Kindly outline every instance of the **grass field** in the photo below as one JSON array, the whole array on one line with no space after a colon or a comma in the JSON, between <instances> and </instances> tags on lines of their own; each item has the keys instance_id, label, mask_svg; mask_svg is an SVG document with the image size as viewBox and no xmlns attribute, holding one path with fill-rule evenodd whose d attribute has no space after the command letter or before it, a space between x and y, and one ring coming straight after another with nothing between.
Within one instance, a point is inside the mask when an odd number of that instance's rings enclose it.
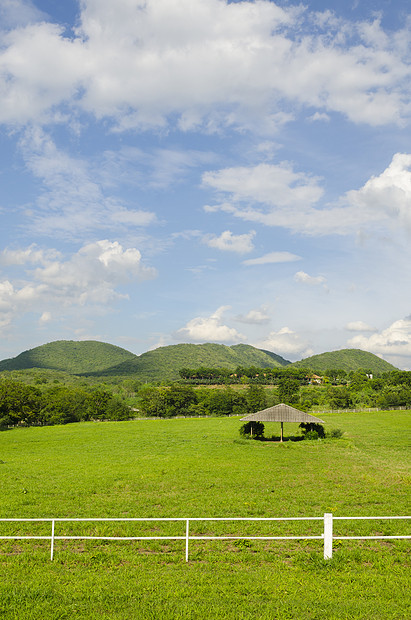
<instances>
[{"instance_id":1,"label":"grass field","mask_svg":"<svg viewBox=\"0 0 411 620\"><path fill-rule=\"evenodd\" d=\"M86 423L52 427L15 429L0 434L0 517L101 517L322 516L325 511L342 516L409 515L409 412L388 412L360 414L322 415L327 428L343 428L344 439L334 440L274 443L239 439L239 418L142 420L132 422ZM50 562L49 541L0 541L0 617L19 620L44 618L231 619L404 619L410 617L409 541L334 541L334 559L322 560L322 541L244 541L190 541L190 562L185 564L184 541L55 541L55 561ZM193 533L298 535L322 533L322 522L270 524L193 524ZM59 534L120 535L184 534L184 524L88 524L59 524ZM410 534L410 522L340 522L335 522L335 534ZM1 533L50 534L50 526L0 524ZM296 426L285 424L286 435L296 433ZM266 424L267 433L278 433L278 426Z\"/></svg>"}]
</instances>

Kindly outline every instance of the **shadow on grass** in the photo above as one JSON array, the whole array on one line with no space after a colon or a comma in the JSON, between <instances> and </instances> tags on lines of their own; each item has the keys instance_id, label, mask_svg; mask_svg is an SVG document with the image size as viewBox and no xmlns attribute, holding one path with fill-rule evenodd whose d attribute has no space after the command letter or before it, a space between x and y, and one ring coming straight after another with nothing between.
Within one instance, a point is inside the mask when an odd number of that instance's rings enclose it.
<instances>
[{"instance_id":1,"label":"shadow on grass","mask_svg":"<svg viewBox=\"0 0 411 620\"><path fill-rule=\"evenodd\" d=\"M241 442L257 441L260 442L276 442L281 443L281 436L272 435L271 437L255 437L247 436L242 438ZM283 443L290 441L295 442L303 441L305 438L300 435L294 435L283 437Z\"/></svg>"}]
</instances>

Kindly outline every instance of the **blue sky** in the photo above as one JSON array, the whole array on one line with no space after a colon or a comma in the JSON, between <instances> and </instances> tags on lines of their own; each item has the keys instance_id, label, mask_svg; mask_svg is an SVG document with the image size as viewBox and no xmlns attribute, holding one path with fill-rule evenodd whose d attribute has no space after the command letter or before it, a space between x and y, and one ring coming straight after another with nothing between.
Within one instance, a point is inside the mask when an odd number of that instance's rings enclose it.
<instances>
[{"instance_id":1,"label":"blue sky","mask_svg":"<svg viewBox=\"0 0 411 620\"><path fill-rule=\"evenodd\" d=\"M55 339L96 339L122 346L138 354L153 348L183 342L248 343L294 360L325 351L353 347L370 351L402 368L411 369L411 266L410 13L408 0L308 1L301 5L291 1L157 0L84 0L73 2L2 0L0 7L0 360Z\"/></svg>"}]
</instances>

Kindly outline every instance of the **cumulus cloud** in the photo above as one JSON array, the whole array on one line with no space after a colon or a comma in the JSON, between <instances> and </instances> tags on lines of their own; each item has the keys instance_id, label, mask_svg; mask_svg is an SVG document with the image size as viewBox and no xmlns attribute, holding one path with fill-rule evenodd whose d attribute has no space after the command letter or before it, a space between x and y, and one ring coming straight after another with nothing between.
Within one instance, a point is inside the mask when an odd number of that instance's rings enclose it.
<instances>
[{"instance_id":1,"label":"cumulus cloud","mask_svg":"<svg viewBox=\"0 0 411 620\"><path fill-rule=\"evenodd\" d=\"M271 252L257 258L244 260L242 264L249 266L257 265L274 264L279 263L292 262L300 260L302 258L297 255L285 251L283 252Z\"/></svg>"},{"instance_id":2,"label":"cumulus cloud","mask_svg":"<svg viewBox=\"0 0 411 620\"><path fill-rule=\"evenodd\" d=\"M264 325L270 322L271 318L269 314L268 315L268 310L266 306L264 306L259 309L251 309L248 313L244 315L240 315L236 316L236 321L247 324L254 325Z\"/></svg>"},{"instance_id":3,"label":"cumulus cloud","mask_svg":"<svg viewBox=\"0 0 411 620\"><path fill-rule=\"evenodd\" d=\"M310 116L308 120L312 122L321 121L329 122L330 121L330 117L328 114L319 112L316 112L316 113L311 116Z\"/></svg>"},{"instance_id":4,"label":"cumulus cloud","mask_svg":"<svg viewBox=\"0 0 411 620\"><path fill-rule=\"evenodd\" d=\"M118 242L111 242L107 240L102 240L84 246L67 261L52 261L48 264L34 269L34 279L51 288L54 293L58 292L66 298L69 293L82 303L88 300L97 301L103 303L118 295L115 291L115 286L131 279L140 281L154 278L156 274L154 269L146 266L142 263L140 251L135 248L124 249Z\"/></svg>"},{"instance_id":5,"label":"cumulus cloud","mask_svg":"<svg viewBox=\"0 0 411 620\"><path fill-rule=\"evenodd\" d=\"M258 344L259 348L267 349L283 356L290 356L296 359L299 358L303 358L312 355L313 351L310 347L308 342L300 337L297 333L287 327L283 327L278 331L272 331L265 340Z\"/></svg>"},{"instance_id":6,"label":"cumulus cloud","mask_svg":"<svg viewBox=\"0 0 411 620\"><path fill-rule=\"evenodd\" d=\"M211 315L207 317L196 317L189 321L186 326L178 330L174 335L177 340L186 340L192 342L238 342L246 338L234 328L231 328L223 323L223 315L231 306L221 306Z\"/></svg>"},{"instance_id":7,"label":"cumulus cloud","mask_svg":"<svg viewBox=\"0 0 411 620\"><path fill-rule=\"evenodd\" d=\"M227 251L242 254L248 253L252 251L254 247L253 244L253 239L255 236L255 231L250 231L249 233L238 235L233 234L230 230L223 231L220 236L210 235L205 235L203 238L203 242L210 247L223 251Z\"/></svg>"},{"instance_id":8,"label":"cumulus cloud","mask_svg":"<svg viewBox=\"0 0 411 620\"><path fill-rule=\"evenodd\" d=\"M34 243L26 249L12 249L6 248L0 252L0 265L4 266L13 265L38 264L44 264L59 257L61 253L53 249L43 250L42 248L38 248Z\"/></svg>"},{"instance_id":9,"label":"cumulus cloud","mask_svg":"<svg viewBox=\"0 0 411 620\"><path fill-rule=\"evenodd\" d=\"M295 274L294 279L295 281L312 286L316 286L321 285L325 286L326 280L325 276L311 276L304 271L300 271Z\"/></svg>"},{"instance_id":10,"label":"cumulus cloud","mask_svg":"<svg viewBox=\"0 0 411 620\"><path fill-rule=\"evenodd\" d=\"M348 331L359 332L373 332L377 331L377 329L373 327L362 321L352 321L354 322L349 322L345 327Z\"/></svg>"},{"instance_id":11,"label":"cumulus cloud","mask_svg":"<svg viewBox=\"0 0 411 620\"><path fill-rule=\"evenodd\" d=\"M10 266L14 255L14 265L21 265L22 256L26 257L26 263L35 263L26 270L25 277L13 282L7 279L0 282L0 323L9 325L14 317L35 310L42 312L40 321L44 323L51 318L50 310L41 310L45 306L57 305L59 309L82 306L105 305L126 296L118 292L118 286L131 280L140 281L151 279L157 275L155 269L144 266L140 251L133 247L125 249L117 242L102 240L84 246L67 260L46 257L40 250L23 251L14 251L6 255Z\"/></svg>"},{"instance_id":12,"label":"cumulus cloud","mask_svg":"<svg viewBox=\"0 0 411 620\"><path fill-rule=\"evenodd\" d=\"M396 122L408 116L409 78L410 72L403 40L407 38L406 30L392 34L384 31L378 19L371 23L346 22L333 18L330 12L311 12L301 6L281 7L270 1L228 3L224 0L116 0L84 0L81 4L78 29L69 33L57 25L42 21L11 30L4 39L0 62L2 104L0 114L0 121L17 123L59 118L56 109L68 103L74 109L90 112L98 118L112 117L120 128L135 127L165 126L171 117L175 117L180 128L186 131L200 128L211 132L222 125L248 125L261 123L265 129L289 119L290 101L324 112L337 111L354 121L375 125Z\"/></svg>"},{"instance_id":13,"label":"cumulus cloud","mask_svg":"<svg viewBox=\"0 0 411 620\"><path fill-rule=\"evenodd\" d=\"M288 161L277 164L262 163L251 167L240 166L213 171L205 172L202 179L204 186L209 187L219 192L229 193L233 202L250 201L268 205L274 205L278 208L284 209L316 203L324 192L319 185L319 179L304 173L294 171L293 167Z\"/></svg>"},{"instance_id":14,"label":"cumulus cloud","mask_svg":"<svg viewBox=\"0 0 411 620\"><path fill-rule=\"evenodd\" d=\"M256 166L229 168L203 173L203 185L214 189L219 199L214 205L207 205L203 208L208 212L222 211L247 221L257 222L270 226L284 227L296 233L318 236L332 234L357 234L363 228L368 234L385 229L387 225L411 231L411 154L396 153L389 166L378 176L373 176L358 190L350 190L335 203L324 205L318 204L323 192L318 179L302 172L294 171L293 166L287 162L276 164L260 164Z\"/></svg>"},{"instance_id":15,"label":"cumulus cloud","mask_svg":"<svg viewBox=\"0 0 411 620\"><path fill-rule=\"evenodd\" d=\"M44 311L41 315L39 319L39 325L44 325L48 323L52 320L52 314L48 311Z\"/></svg>"},{"instance_id":16,"label":"cumulus cloud","mask_svg":"<svg viewBox=\"0 0 411 620\"><path fill-rule=\"evenodd\" d=\"M378 176L371 177L361 189L349 191L346 195L347 203L364 212L371 212L377 217L384 220L391 220L405 227L411 232L411 154L397 153L393 157L389 166Z\"/></svg>"},{"instance_id":17,"label":"cumulus cloud","mask_svg":"<svg viewBox=\"0 0 411 620\"><path fill-rule=\"evenodd\" d=\"M0 23L2 29L7 29L25 26L29 24L38 22L47 18L46 14L41 11L29 0L2 0L0 7Z\"/></svg>"},{"instance_id":18,"label":"cumulus cloud","mask_svg":"<svg viewBox=\"0 0 411 620\"><path fill-rule=\"evenodd\" d=\"M357 335L348 341L349 346L355 348L359 348L373 353L377 355L400 358L411 356L411 315L405 318L397 320L388 327L380 332L368 336L364 335Z\"/></svg>"}]
</instances>

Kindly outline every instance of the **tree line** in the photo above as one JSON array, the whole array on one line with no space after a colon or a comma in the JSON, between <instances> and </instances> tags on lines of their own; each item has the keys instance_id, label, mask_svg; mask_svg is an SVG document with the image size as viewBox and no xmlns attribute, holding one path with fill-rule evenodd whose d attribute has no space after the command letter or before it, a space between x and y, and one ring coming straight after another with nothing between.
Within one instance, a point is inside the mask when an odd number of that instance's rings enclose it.
<instances>
[{"instance_id":1,"label":"tree line","mask_svg":"<svg viewBox=\"0 0 411 620\"><path fill-rule=\"evenodd\" d=\"M267 406L267 399L263 386L251 385L241 393L232 389L228 386L223 389L217 389L203 388L195 389L191 386L175 384L174 385L157 387L153 386L143 386L138 392L140 413L146 416L163 417L167 418L178 416L215 416L246 415L247 413L263 409Z\"/></svg>"},{"instance_id":2,"label":"tree line","mask_svg":"<svg viewBox=\"0 0 411 620\"><path fill-rule=\"evenodd\" d=\"M46 425L63 424L88 420L127 420L135 415L122 399L103 387L88 390L84 388L62 385L54 386L41 390L37 387L25 384L19 381L4 379L0 381L0 428L4 429L15 425Z\"/></svg>"},{"instance_id":3,"label":"tree line","mask_svg":"<svg viewBox=\"0 0 411 620\"><path fill-rule=\"evenodd\" d=\"M247 367L239 366L234 370L223 368L212 368L203 366L198 368L183 368L179 370L179 375L182 381L187 384L199 385L216 384L230 384L253 383L269 385L278 385L279 380L285 377L291 377L298 380L301 385L307 385L320 378L326 383L330 383L334 385L344 385L351 381L357 372L360 372L367 375L373 375L372 370L362 369L359 371L347 371L343 369L336 369L332 368L324 370L314 370L306 368L285 367L265 368L261 368L254 366Z\"/></svg>"},{"instance_id":4,"label":"tree line","mask_svg":"<svg viewBox=\"0 0 411 620\"><path fill-rule=\"evenodd\" d=\"M276 386L271 387L250 381L242 390L226 384L223 388L200 387L184 384L175 384L171 386L142 386L138 393L138 407L142 415L161 417L208 415L224 415L247 414L283 402L305 411L317 408L332 409L345 409L363 407L390 408L400 406L411 406L411 371L393 371L376 378L365 371L355 371L347 375L347 382L343 384L329 382L321 385L306 385L297 375L288 373L278 378Z\"/></svg>"},{"instance_id":5,"label":"tree line","mask_svg":"<svg viewBox=\"0 0 411 620\"><path fill-rule=\"evenodd\" d=\"M115 385L84 386L59 384L53 385L40 383L41 387L6 377L0 378L0 429L18 425L48 425L93 420L124 420L134 418L136 414L151 417L245 415L282 402L289 404L306 411L322 409L344 409L364 407L393 408L401 406L411 407L411 371L392 371L376 377L362 370L346 374L346 383L329 382L319 385L309 385L302 378L301 374L287 372L277 377L275 385L264 385L251 379L240 388L229 384L215 388L187 384L183 381L168 385L141 384L136 380L128 379Z\"/></svg>"},{"instance_id":6,"label":"tree line","mask_svg":"<svg viewBox=\"0 0 411 620\"><path fill-rule=\"evenodd\" d=\"M250 382L264 384L278 384L279 379L283 377L291 376L298 379L302 383L308 383L307 374L307 369L287 368L278 367L274 368L259 368L255 366L246 367L238 365L234 371L226 368L212 368L203 366L195 369L189 368L183 368L179 370L179 376L184 383L196 385L219 384L238 384Z\"/></svg>"}]
</instances>

